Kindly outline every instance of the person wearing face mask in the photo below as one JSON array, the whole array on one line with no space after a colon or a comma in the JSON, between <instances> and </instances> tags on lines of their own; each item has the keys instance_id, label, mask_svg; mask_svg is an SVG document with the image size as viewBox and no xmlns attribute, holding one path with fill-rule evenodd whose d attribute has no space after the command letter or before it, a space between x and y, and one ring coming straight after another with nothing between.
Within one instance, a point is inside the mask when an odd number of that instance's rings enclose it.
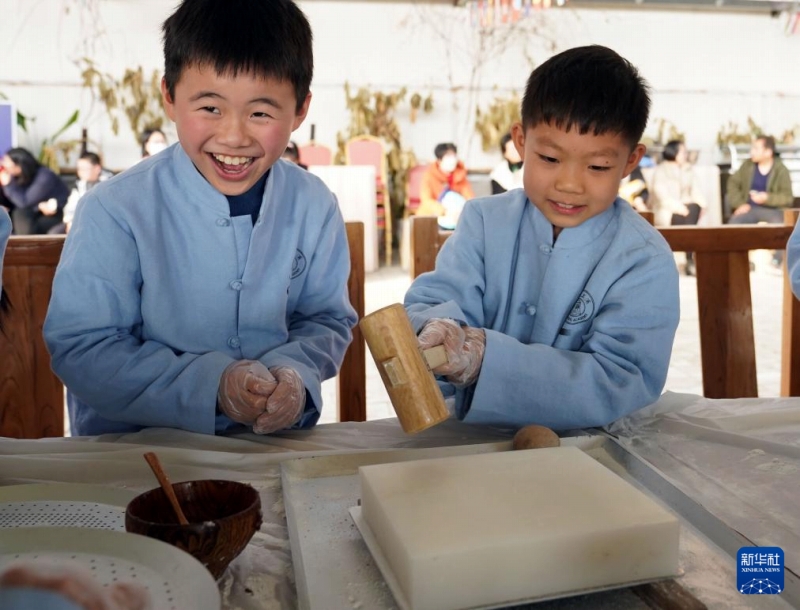
<instances>
[{"instance_id":1,"label":"person wearing face mask","mask_svg":"<svg viewBox=\"0 0 800 610\"><path fill-rule=\"evenodd\" d=\"M511 134L507 133L500 139L500 149L503 159L492 171L490 175L491 181L491 189L493 195L503 193L510 190L523 187L522 160L517 151L514 145Z\"/></svg>"},{"instance_id":2,"label":"person wearing face mask","mask_svg":"<svg viewBox=\"0 0 800 610\"><path fill-rule=\"evenodd\" d=\"M140 139L142 146L141 152L142 158L146 158L164 150L169 146L164 132L157 128L153 129L148 129L143 132Z\"/></svg>"},{"instance_id":3,"label":"person wearing face mask","mask_svg":"<svg viewBox=\"0 0 800 610\"><path fill-rule=\"evenodd\" d=\"M423 175L420 196L421 202L416 215L438 216L440 227L447 229L454 229L460 212L467 200L474 198L474 193L467 177L467 171L463 163L458 160L457 149L453 143L439 143L434 150L436 161L431 163Z\"/></svg>"}]
</instances>

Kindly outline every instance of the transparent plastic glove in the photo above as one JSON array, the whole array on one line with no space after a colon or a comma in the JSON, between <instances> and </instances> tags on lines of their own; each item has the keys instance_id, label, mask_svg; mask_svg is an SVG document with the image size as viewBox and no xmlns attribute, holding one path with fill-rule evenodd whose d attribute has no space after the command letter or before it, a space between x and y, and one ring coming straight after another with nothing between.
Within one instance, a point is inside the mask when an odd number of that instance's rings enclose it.
<instances>
[{"instance_id":1,"label":"transparent plastic glove","mask_svg":"<svg viewBox=\"0 0 800 610\"><path fill-rule=\"evenodd\" d=\"M462 327L452 319L433 319L427 322L418 336L418 344L423 350L439 345L444 346L448 362L433 369L434 374L443 376L454 385L463 387L473 384L477 379L482 363L485 346L485 334L483 330L470 327Z\"/></svg>"},{"instance_id":2,"label":"transparent plastic glove","mask_svg":"<svg viewBox=\"0 0 800 610\"><path fill-rule=\"evenodd\" d=\"M306 391L301 376L291 368L283 366L268 369L277 381L277 387L267 401L265 410L256 420L253 426L253 431L257 434L266 434L287 428L299 420L304 410L306 399Z\"/></svg>"},{"instance_id":3,"label":"transparent plastic glove","mask_svg":"<svg viewBox=\"0 0 800 610\"><path fill-rule=\"evenodd\" d=\"M241 360L233 363L226 368L220 380L217 400L220 410L231 419L238 422L251 425L266 411L268 399L278 387L278 382L269 370L261 362L250 360Z\"/></svg>"},{"instance_id":4,"label":"transparent plastic glove","mask_svg":"<svg viewBox=\"0 0 800 610\"><path fill-rule=\"evenodd\" d=\"M152 610L152 602L149 594L145 587L133 582L117 582L107 587L103 586L93 578L89 572L76 568L38 563L19 563L9 567L0 576L0 588L21 588L45 590L59 594L85 610Z\"/></svg>"}]
</instances>

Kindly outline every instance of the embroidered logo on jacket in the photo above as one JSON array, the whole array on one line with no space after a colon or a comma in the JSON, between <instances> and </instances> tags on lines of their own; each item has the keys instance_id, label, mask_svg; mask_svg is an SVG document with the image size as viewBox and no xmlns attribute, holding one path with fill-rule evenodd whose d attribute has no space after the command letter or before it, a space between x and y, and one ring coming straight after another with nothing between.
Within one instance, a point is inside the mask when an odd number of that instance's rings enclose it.
<instances>
[{"instance_id":1,"label":"embroidered logo on jacket","mask_svg":"<svg viewBox=\"0 0 800 610\"><path fill-rule=\"evenodd\" d=\"M306 267L306 259L303 253L298 249L295 254L292 266L292 270L291 279L294 279L303 273Z\"/></svg>"},{"instance_id":2,"label":"embroidered logo on jacket","mask_svg":"<svg viewBox=\"0 0 800 610\"><path fill-rule=\"evenodd\" d=\"M583 322L592 317L594 313L594 301L592 297L588 292L584 290L574 305L566 321L567 324L577 324Z\"/></svg>"}]
</instances>

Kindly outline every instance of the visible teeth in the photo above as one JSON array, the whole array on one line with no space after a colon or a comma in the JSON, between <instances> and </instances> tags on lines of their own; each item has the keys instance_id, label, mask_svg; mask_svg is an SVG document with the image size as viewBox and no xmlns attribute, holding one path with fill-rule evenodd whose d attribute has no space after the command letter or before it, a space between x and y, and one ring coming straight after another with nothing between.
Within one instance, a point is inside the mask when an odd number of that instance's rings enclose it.
<instances>
[{"instance_id":1,"label":"visible teeth","mask_svg":"<svg viewBox=\"0 0 800 610\"><path fill-rule=\"evenodd\" d=\"M250 161L251 158L247 157L233 157L225 155L213 154L214 158L218 161L227 165L234 165L232 166L242 165Z\"/></svg>"}]
</instances>

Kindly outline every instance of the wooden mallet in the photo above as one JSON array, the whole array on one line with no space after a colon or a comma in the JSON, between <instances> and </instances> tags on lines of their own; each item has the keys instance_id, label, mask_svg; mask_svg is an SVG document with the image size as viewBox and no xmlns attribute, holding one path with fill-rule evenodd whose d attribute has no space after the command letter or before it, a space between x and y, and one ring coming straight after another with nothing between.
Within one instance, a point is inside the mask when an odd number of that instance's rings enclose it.
<instances>
[{"instance_id":1,"label":"wooden mallet","mask_svg":"<svg viewBox=\"0 0 800 610\"><path fill-rule=\"evenodd\" d=\"M403 306L397 303L376 311L364 317L359 324L401 425L405 433L414 434L449 418L449 413L432 371L436 367L447 362L444 346L437 346L424 351L419 348L416 336Z\"/></svg>"}]
</instances>

